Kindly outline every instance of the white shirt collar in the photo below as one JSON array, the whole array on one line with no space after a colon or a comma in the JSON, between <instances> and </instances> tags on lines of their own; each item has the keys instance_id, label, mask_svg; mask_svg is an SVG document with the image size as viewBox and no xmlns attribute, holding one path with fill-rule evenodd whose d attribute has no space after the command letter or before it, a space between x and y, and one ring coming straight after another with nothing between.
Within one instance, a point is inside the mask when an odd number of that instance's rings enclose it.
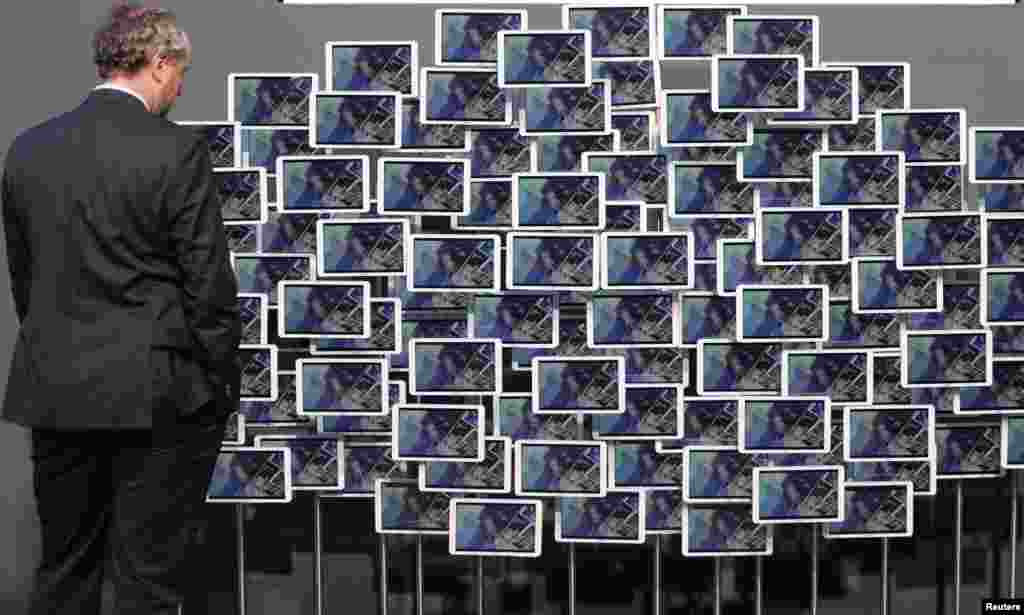
<instances>
[{"instance_id":1,"label":"white shirt collar","mask_svg":"<svg viewBox=\"0 0 1024 615\"><path fill-rule=\"evenodd\" d=\"M133 96L141 102L149 112L149 105L142 96L130 89L109 82L105 82L96 86L93 90L104 89L111 89L123 92Z\"/></svg>"}]
</instances>

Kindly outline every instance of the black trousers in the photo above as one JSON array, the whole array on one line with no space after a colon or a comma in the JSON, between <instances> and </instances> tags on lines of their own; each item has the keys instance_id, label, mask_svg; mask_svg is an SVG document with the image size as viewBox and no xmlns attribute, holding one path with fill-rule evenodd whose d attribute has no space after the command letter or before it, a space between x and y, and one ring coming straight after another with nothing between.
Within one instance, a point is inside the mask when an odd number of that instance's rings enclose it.
<instances>
[{"instance_id":1,"label":"black trousers","mask_svg":"<svg viewBox=\"0 0 1024 615\"><path fill-rule=\"evenodd\" d=\"M34 462L34 487L42 533L42 559L36 571L29 615L100 615L103 586L108 569L114 592L114 612L118 615L177 615L190 574L201 574L203 563L188 560L199 528L195 524L206 494L228 418L210 403L196 412L150 430L102 430L72 431L37 429L32 430L32 458Z\"/></svg>"}]
</instances>

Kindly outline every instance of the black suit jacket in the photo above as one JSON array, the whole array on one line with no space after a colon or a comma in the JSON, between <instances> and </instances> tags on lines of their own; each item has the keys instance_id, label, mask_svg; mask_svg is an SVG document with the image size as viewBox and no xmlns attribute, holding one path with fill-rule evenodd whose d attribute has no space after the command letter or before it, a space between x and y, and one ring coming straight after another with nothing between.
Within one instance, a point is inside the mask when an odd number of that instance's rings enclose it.
<instances>
[{"instance_id":1,"label":"black suit jacket","mask_svg":"<svg viewBox=\"0 0 1024 615\"><path fill-rule=\"evenodd\" d=\"M236 360L241 331L236 279L232 269L208 145L197 132L148 112L141 100L115 89L94 90L78 107L19 134L7 153L2 185L3 213L14 299L20 323L3 406L3 418L25 426L61 429L98 428L152 428L166 417L190 413L213 399L224 414L237 409L240 372Z\"/></svg>"}]
</instances>

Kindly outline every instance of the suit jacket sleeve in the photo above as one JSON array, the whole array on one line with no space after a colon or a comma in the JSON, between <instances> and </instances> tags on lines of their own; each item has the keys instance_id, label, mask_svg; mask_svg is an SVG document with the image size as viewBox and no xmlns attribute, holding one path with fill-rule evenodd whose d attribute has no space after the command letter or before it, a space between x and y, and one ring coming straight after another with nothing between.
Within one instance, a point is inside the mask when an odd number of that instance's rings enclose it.
<instances>
[{"instance_id":1,"label":"suit jacket sleeve","mask_svg":"<svg viewBox=\"0 0 1024 615\"><path fill-rule=\"evenodd\" d=\"M10 182L9 173L5 171L2 180L2 193L4 225L9 269L16 312L20 322L24 322L27 315L29 300L29 289L31 276L30 257L26 233L15 210L13 189Z\"/></svg>"},{"instance_id":2,"label":"suit jacket sleeve","mask_svg":"<svg viewBox=\"0 0 1024 615\"><path fill-rule=\"evenodd\" d=\"M198 139L191 143L177 171L177 181L170 186L168 208L171 239L174 254L183 274L183 298L186 318L201 359L222 379L218 384L237 386L240 368L236 363L242 328L237 299L237 281L229 259L229 251L221 210L222 206L213 172L208 144L204 140ZM230 397L238 396L236 391L228 391Z\"/></svg>"}]
</instances>

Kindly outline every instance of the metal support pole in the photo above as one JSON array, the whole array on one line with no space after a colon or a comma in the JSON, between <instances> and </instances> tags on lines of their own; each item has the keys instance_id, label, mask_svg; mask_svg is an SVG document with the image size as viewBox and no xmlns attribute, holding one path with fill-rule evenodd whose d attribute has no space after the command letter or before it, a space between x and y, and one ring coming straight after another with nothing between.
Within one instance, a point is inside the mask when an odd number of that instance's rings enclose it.
<instances>
[{"instance_id":1,"label":"metal support pole","mask_svg":"<svg viewBox=\"0 0 1024 615\"><path fill-rule=\"evenodd\" d=\"M954 531L955 535L954 578L954 584L953 588L954 596L954 615L960 615L961 562L962 522L962 482L958 480L956 483L956 494L955 525Z\"/></svg>"},{"instance_id":2,"label":"metal support pole","mask_svg":"<svg viewBox=\"0 0 1024 615\"><path fill-rule=\"evenodd\" d=\"M484 576L484 557L477 557L475 564L475 577L477 600L477 615L483 615L484 611L484 593L485 589Z\"/></svg>"},{"instance_id":3,"label":"metal support pole","mask_svg":"<svg viewBox=\"0 0 1024 615\"><path fill-rule=\"evenodd\" d=\"M316 615L323 615L324 611L323 569L322 560L323 556L322 541L322 515L320 494L314 493L312 498L314 510L314 565L315 569L314 573L315 585L315 611Z\"/></svg>"},{"instance_id":4,"label":"metal support pole","mask_svg":"<svg viewBox=\"0 0 1024 615\"><path fill-rule=\"evenodd\" d=\"M721 615L721 566L722 558L714 558L714 615Z\"/></svg>"},{"instance_id":5,"label":"metal support pole","mask_svg":"<svg viewBox=\"0 0 1024 615\"><path fill-rule=\"evenodd\" d=\"M759 556L755 558L755 615L762 615L763 607L762 591L763 556Z\"/></svg>"},{"instance_id":6,"label":"metal support pole","mask_svg":"<svg viewBox=\"0 0 1024 615\"><path fill-rule=\"evenodd\" d=\"M657 534L654 537L654 547L652 552L653 566L652 609L654 615L661 615L662 611L661 601L662 587L662 571L661 567L662 551L662 536Z\"/></svg>"},{"instance_id":7,"label":"metal support pole","mask_svg":"<svg viewBox=\"0 0 1024 615\"><path fill-rule=\"evenodd\" d=\"M380 575L379 582L379 609L380 615L387 615L388 609L388 583L387 579L388 563L386 537L380 534L378 544L378 550Z\"/></svg>"},{"instance_id":8,"label":"metal support pole","mask_svg":"<svg viewBox=\"0 0 1024 615\"><path fill-rule=\"evenodd\" d=\"M812 555L811 559L812 567L811 609L811 615L816 615L817 611L818 591L818 571L819 563L818 540L818 527L812 526L811 540Z\"/></svg>"},{"instance_id":9,"label":"metal support pole","mask_svg":"<svg viewBox=\"0 0 1024 615\"><path fill-rule=\"evenodd\" d=\"M238 587L238 601L239 615L246 615L246 586L245 563L245 534L244 529L245 517L244 504L237 504L235 518L236 532Z\"/></svg>"},{"instance_id":10,"label":"metal support pole","mask_svg":"<svg viewBox=\"0 0 1024 615\"><path fill-rule=\"evenodd\" d=\"M882 592L882 596L881 615L888 615L889 583L889 541L888 537L882 537L882 568L881 572Z\"/></svg>"},{"instance_id":11,"label":"metal support pole","mask_svg":"<svg viewBox=\"0 0 1024 615\"><path fill-rule=\"evenodd\" d=\"M575 544L569 544L569 567L568 571L569 577L569 615L575 615L576 608L576 551Z\"/></svg>"},{"instance_id":12,"label":"metal support pole","mask_svg":"<svg viewBox=\"0 0 1024 615\"><path fill-rule=\"evenodd\" d=\"M1011 486L1011 524L1010 567L1009 598L1016 598L1016 565L1017 547L1018 539L1017 535L1018 517L1018 499L1017 472L1010 470Z\"/></svg>"},{"instance_id":13,"label":"metal support pole","mask_svg":"<svg viewBox=\"0 0 1024 615\"><path fill-rule=\"evenodd\" d=\"M947 609L947 603L946 588L947 588L945 563L941 557L936 560L935 580L936 594L936 613L945 613ZM938 516L937 511L938 507L935 496L928 498L929 516L930 523L934 526L939 522L937 520Z\"/></svg>"},{"instance_id":14,"label":"metal support pole","mask_svg":"<svg viewBox=\"0 0 1024 615\"><path fill-rule=\"evenodd\" d=\"M416 538L415 563L415 615L424 615L423 602L424 589L423 566L423 558L422 535L417 534Z\"/></svg>"}]
</instances>

